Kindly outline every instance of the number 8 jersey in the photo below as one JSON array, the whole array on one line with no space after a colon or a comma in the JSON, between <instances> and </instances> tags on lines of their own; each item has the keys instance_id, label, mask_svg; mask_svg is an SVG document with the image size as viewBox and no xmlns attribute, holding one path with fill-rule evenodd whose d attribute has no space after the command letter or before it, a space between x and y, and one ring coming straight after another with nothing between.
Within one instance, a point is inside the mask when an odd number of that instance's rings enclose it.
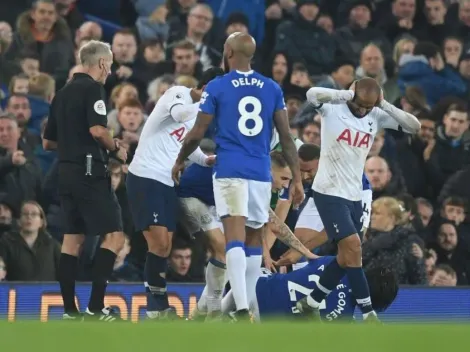
<instances>
[{"instance_id":1,"label":"number 8 jersey","mask_svg":"<svg viewBox=\"0 0 470 352\"><path fill-rule=\"evenodd\" d=\"M285 108L283 93L279 85L272 80L254 71L245 72L231 71L230 73L212 80L206 87L200 102L200 112L214 116L216 129L215 135L217 160L214 169L216 178L239 178L267 182L271 181L270 168L270 144L272 135L274 113Z\"/></svg>"}]
</instances>

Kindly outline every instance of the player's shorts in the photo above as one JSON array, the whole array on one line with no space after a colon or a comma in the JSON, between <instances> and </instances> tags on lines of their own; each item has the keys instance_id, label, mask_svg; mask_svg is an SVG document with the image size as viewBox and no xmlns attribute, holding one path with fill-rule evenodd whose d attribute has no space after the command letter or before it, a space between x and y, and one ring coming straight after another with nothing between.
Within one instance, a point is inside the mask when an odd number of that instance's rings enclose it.
<instances>
[{"instance_id":1,"label":"player's shorts","mask_svg":"<svg viewBox=\"0 0 470 352\"><path fill-rule=\"evenodd\" d=\"M114 192L111 186L111 179L105 176L99 177L88 177L81 175L73 174L73 170L69 170L59 167L59 187L60 201L64 216L66 234L82 234L92 236L101 236L109 233L122 231L123 227L121 213L121 208Z\"/></svg>"},{"instance_id":2,"label":"player's shorts","mask_svg":"<svg viewBox=\"0 0 470 352\"><path fill-rule=\"evenodd\" d=\"M138 231L144 231L148 230L150 226L161 226L166 228L170 232L174 232L176 228L176 216L178 201L175 188L164 184L158 181L151 179L137 176L129 172L127 176L126 184L129 204L135 228Z\"/></svg>"},{"instance_id":3,"label":"player's shorts","mask_svg":"<svg viewBox=\"0 0 470 352\"><path fill-rule=\"evenodd\" d=\"M321 232L324 228L320 215L316 206L313 198L310 197L300 213L298 219L296 223L295 228L302 228L309 229L313 230L317 232Z\"/></svg>"},{"instance_id":4,"label":"player's shorts","mask_svg":"<svg viewBox=\"0 0 470 352\"><path fill-rule=\"evenodd\" d=\"M362 201L352 201L339 197L327 195L313 191L313 197L319 213L323 222L328 238L337 242L342 239L355 234L361 235L362 225L361 219L362 217Z\"/></svg>"},{"instance_id":5,"label":"player's shorts","mask_svg":"<svg viewBox=\"0 0 470 352\"><path fill-rule=\"evenodd\" d=\"M191 236L200 231L208 231L219 228L221 224L217 216L215 206L210 206L198 199L193 197L187 198L179 198L179 202L183 213L182 222L185 228Z\"/></svg>"},{"instance_id":6,"label":"player's shorts","mask_svg":"<svg viewBox=\"0 0 470 352\"><path fill-rule=\"evenodd\" d=\"M229 216L242 216L247 218L246 226L256 229L261 228L264 224L268 222L271 196L271 182L266 182L236 178L215 178L214 174L213 181L214 197L218 216L221 218Z\"/></svg>"}]
</instances>

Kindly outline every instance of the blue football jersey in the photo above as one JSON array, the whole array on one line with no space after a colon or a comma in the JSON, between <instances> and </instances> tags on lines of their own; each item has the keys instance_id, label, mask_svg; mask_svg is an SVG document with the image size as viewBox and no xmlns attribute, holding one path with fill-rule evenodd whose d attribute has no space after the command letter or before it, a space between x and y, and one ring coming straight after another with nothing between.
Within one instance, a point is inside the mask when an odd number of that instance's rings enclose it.
<instances>
[{"instance_id":1,"label":"blue football jersey","mask_svg":"<svg viewBox=\"0 0 470 352\"><path fill-rule=\"evenodd\" d=\"M256 287L256 292L260 315L261 319L271 316L277 316L294 315L298 313L296 306L296 302L308 295L316 288L316 283L326 267L334 258L335 258L330 256L309 261L308 265L301 269L285 274L273 274L269 276L259 278ZM324 320L329 321L341 319L352 320L356 303L354 297L352 296L347 277L344 277L336 287L326 298L322 303L320 309L321 315Z\"/></svg>"},{"instance_id":2,"label":"blue football jersey","mask_svg":"<svg viewBox=\"0 0 470 352\"><path fill-rule=\"evenodd\" d=\"M213 172L212 168L203 166L196 164L192 164L181 174L180 182L176 189L178 197L183 198L196 198L210 206L215 206L212 176Z\"/></svg>"},{"instance_id":3,"label":"blue football jersey","mask_svg":"<svg viewBox=\"0 0 470 352\"><path fill-rule=\"evenodd\" d=\"M213 116L215 121L216 163L214 167L216 178L240 178L267 182L271 182L270 165L270 145L273 129L273 118L276 111L285 109L284 97L280 86L272 80L254 71L247 72L231 71L230 73L212 80L206 87L200 101L200 111Z\"/></svg>"}]
</instances>

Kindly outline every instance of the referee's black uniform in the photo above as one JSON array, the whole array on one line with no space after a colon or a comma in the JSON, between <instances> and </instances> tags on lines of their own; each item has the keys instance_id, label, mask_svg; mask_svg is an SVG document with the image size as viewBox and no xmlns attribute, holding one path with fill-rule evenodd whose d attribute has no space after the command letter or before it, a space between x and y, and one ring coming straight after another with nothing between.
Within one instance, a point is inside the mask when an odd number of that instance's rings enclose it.
<instances>
[{"instance_id":1,"label":"referee's black uniform","mask_svg":"<svg viewBox=\"0 0 470 352\"><path fill-rule=\"evenodd\" d=\"M71 81L57 93L51 104L49 118L44 135L45 139L57 142L57 147L59 163L59 182L58 186L61 203L65 216L66 234L82 234L94 236L122 231L121 209L111 186L111 180L107 170L108 156L107 150L96 141L90 132L90 127L99 126L107 127L107 120L104 89L102 85L94 80L88 74L76 73Z\"/></svg>"}]
</instances>

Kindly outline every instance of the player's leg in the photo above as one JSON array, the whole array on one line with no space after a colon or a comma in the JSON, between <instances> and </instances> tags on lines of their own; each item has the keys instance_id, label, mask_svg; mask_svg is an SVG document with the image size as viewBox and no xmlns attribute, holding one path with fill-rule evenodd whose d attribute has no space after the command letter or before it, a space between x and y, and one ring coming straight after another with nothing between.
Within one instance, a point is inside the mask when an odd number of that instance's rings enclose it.
<instances>
[{"instance_id":1,"label":"player's leg","mask_svg":"<svg viewBox=\"0 0 470 352\"><path fill-rule=\"evenodd\" d=\"M193 320L208 313L220 312L222 296L226 282L225 275L226 271L225 256L225 238L223 233L220 229L216 216L215 210L208 206L197 198L179 198L184 220L183 221L184 226L191 236L198 232L202 229L208 238L211 253L211 257L207 265L205 275L206 285L197 304L197 308L191 315Z\"/></svg>"},{"instance_id":2,"label":"player's leg","mask_svg":"<svg viewBox=\"0 0 470 352\"><path fill-rule=\"evenodd\" d=\"M136 230L142 231L146 240L148 248L144 270L144 282L147 298L147 316L152 319L165 318L170 311L168 298L166 281L167 259L171 250L172 236L176 226L176 220L177 198L174 188L163 184L157 181L145 178L138 177L129 172L127 179L127 188L130 208Z\"/></svg>"},{"instance_id":3,"label":"player's leg","mask_svg":"<svg viewBox=\"0 0 470 352\"><path fill-rule=\"evenodd\" d=\"M89 303L86 311L87 317L99 319L105 322L113 322L118 318L112 309L105 307L104 300L108 281L112 274L117 255L124 245L125 239L122 229L121 209L117 199L111 188L110 179L101 179L92 187L92 191L80 205L80 212L83 214L86 227L85 234L94 236L101 235L104 237L100 247L96 252L93 262L92 273L92 286Z\"/></svg>"},{"instance_id":4,"label":"player's leg","mask_svg":"<svg viewBox=\"0 0 470 352\"><path fill-rule=\"evenodd\" d=\"M271 193L271 183L249 180L249 191L248 212L246 245L247 267L246 275L247 291L247 296L250 303L255 297L255 291L256 283L261 274L262 254L262 236L269 218L269 213Z\"/></svg>"},{"instance_id":5,"label":"player's leg","mask_svg":"<svg viewBox=\"0 0 470 352\"><path fill-rule=\"evenodd\" d=\"M248 302L246 292L246 280L245 276L247 265L245 254L245 241L246 237L245 228L246 218L248 214L248 181L241 179L222 178L220 179L214 178L213 186L214 190L214 196L217 212L222 221L226 240L226 255L227 277L229 279L237 309L239 311L248 311Z\"/></svg>"},{"instance_id":6,"label":"player's leg","mask_svg":"<svg viewBox=\"0 0 470 352\"><path fill-rule=\"evenodd\" d=\"M85 238L83 234L85 230L85 225L71 195L61 196L61 204L65 220L66 232L64 236L62 244L58 270L58 280L60 285L61 293L64 304L64 313L63 318L67 320L77 320L79 317L79 312L75 302L75 286L78 273L78 260Z\"/></svg>"},{"instance_id":7,"label":"player's leg","mask_svg":"<svg viewBox=\"0 0 470 352\"><path fill-rule=\"evenodd\" d=\"M368 282L362 267L362 247L360 235L359 235L362 229L362 224L361 220L362 216L362 205L360 201L358 202L350 202L350 210L352 215L352 219L355 227L356 233L353 235L343 239L338 242L338 261L342 267L346 268L346 274L348 278L354 297L363 314L363 319L374 318L371 320L375 320L376 314L373 309L370 294Z\"/></svg>"}]
</instances>

